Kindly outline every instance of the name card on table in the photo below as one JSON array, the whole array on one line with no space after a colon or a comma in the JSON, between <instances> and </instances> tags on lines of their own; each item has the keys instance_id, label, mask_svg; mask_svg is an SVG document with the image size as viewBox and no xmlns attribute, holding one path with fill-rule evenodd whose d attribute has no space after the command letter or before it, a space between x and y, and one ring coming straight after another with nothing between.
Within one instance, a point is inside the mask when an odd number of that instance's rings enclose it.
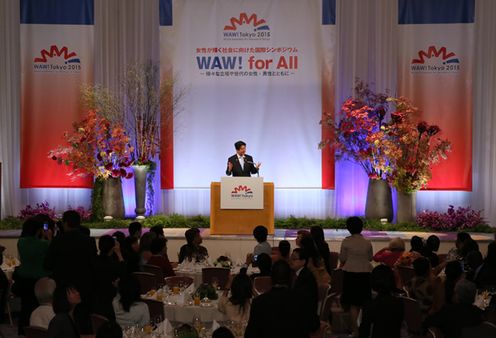
<instances>
[{"instance_id":1,"label":"name card on table","mask_svg":"<svg viewBox=\"0 0 496 338\"><path fill-rule=\"evenodd\" d=\"M220 199L221 209L263 209L264 205L264 188L263 177L221 177L221 193Z\"/></svg>"}]
</instances>

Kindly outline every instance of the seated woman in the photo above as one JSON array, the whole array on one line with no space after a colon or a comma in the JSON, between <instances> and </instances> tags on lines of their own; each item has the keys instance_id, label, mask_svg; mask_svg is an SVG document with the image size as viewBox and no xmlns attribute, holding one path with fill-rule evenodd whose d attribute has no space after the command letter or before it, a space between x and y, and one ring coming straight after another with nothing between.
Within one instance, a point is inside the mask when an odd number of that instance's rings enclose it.
<instances>
[{"instance_id":1,"label":"seated woman","mask_svg":"<svg viewBox=\"0 0 496 338\"><path fill-rule=\"evenodd\" d=\"M395 265L400 266L404 266L411 267L413 263L417 258L422 257L421 251L422 252L424 247L423 240L421 237L417 236L413 236L410 241L411 248L409 252L404 252L401 256L395 264Z\"/></svg>"},{"instance_id":2,"label":"seated woman","mask_svg":"<svg viewBox=\"0 0 496 338\"><path fill-rule=\"evenodd\" d=\"M436 292L442 289L441 286L441 281L433 275L429 258L421 257L412 262L415 273L415 277L407 284L407 290L410 297L418 301L424 319L428 314L432 313L434 309L440 308L439 304L434 306Z\"/></svg>"},{"instance_id":3,"label":"seated woman","mask_svg":"<svg viewBox=\"0 0 496 338\"><path fill-rule=\"evenodd\" d=\"M123 329L131 326L138 325L143 326L149 323L150 319L149 312L147 304L141 301L140 296L140 286L136 278L131 276L126 278L121 279L119 283L119 290L118 294L113 301L113 308L115 313L116 321Z\"/></svg>"},{"instance_id":4,"label":"seated woman","mask_svg":"<svg viewBox=\"0 0 496 338\"><path fill-rule=\"evenodd\" d=\"M229 320L237 322L247 322L249 318L251 301L253 294L252 288L253 288L251 280L247 275L246 268L242 268L239 274L233 278L230 287L231 293L231 297L228 297L229 285L228 286L219 300L218 305L218 310L226 315Z\"/></svg>"},{"instance_id":5,"label":"seated woman","mask_svg":"<svg viewBox=\"0 0 496 338\"><path fill-rule=\"evenodd\" d=\"M157 238L157 235L153 232L148 232L144 234L143 234L140 240L139 245L140 261L139 265L147 264L149 259L152 255L151 250L151 244L153 240L153 239Z\"/></svg>"},{"instance_id":6,"label":"seated woman","mask_svg":"<svg viewBox=\"0 0 496 338\"><path fill-rule=\"evenodd\" d=\"M80 336L77 330L74 320L74 315L73 315L75 307L82 301L79 293L73 286L62 286L55 289L53 296L53 309L55 316L50 322L48 328L48 338L79 338Z\"/></svg>"},{"instance_id":7,"label":"seated woman","mask_svg":"<svg viewBox=\"0 0 496 338\"><path fill-rule=\"evenodd\" d=\"M385 337L392 338L401 338L401 328L404 315L403 302L398 298L392 295L395 286L394 275L392 269L385 265L379 265L373 269L371 276L371 285L373 290L377 292L376 298L364 306L362 320L359 330L359 338L381 338Z\"/></svg>"},{"instance_id":8,"label":"seated woman","mask_svg":"<svg viewBox=\"0 0 496 338\"><path fill-rule=\"evenodd\" d=\"M203 261L208 258L208 251L205 247L201 245L203 241L199 229L195 228L190 228L185 232L185 236L187 243L180 248L179 257L179 263L181 263L185 260L192 262L199 262Z\"/></svg>"},{"instance_id":9,"label":"seated woman","mask_svg":"<svg viewBox=\"0 0 496 338\"><path fill-rule=\"evenodd\" d=\"M148 260L147 264L157 266L161 269L164 277L168 277L175 276L172 266L168 258L167 253L167 240L163 237L152 240L151 247L151 251L152 255Z\"/></svg>"},{"instance_id":10,"label":"seated woman","mask_svg":"<svg viewBox=\"0 0 496 338\"><path fill-rule=\"evenodd\" d=\"M314 276L316 281L318 285L328 285L330 282L330 276L327 271L324 259L321 257L316 245L312 237L304 237L301 241L301 249L303 250L305 257L308 257L307 263L307 267Z\"/></svg>"},{"instance_id":11,"label":"seated woman","mask_svg":"<svg viewBox=\"0 0 496 338\"><path fill-rule=\"evenodd\" d=\"M390 267L393 267L400 257L401 257L405 250L405 245L404 240L398 237L391 240L389 243L388 247L382 249L375 254L373 258L374 262L382 263Z\"/></svg>"}]
</instances>

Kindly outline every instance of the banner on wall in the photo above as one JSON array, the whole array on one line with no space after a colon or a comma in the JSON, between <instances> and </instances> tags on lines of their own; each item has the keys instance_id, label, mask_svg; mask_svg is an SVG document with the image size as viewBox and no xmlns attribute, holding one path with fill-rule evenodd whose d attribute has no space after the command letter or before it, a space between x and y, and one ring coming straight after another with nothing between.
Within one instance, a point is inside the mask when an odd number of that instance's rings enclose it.
<instances>
[{"instance_id":1,"label":"banner on wall","mask_svg":"<svg viewBox=\"0 0 496 338\"><path fill-rule=\"evenodd\" d=\"M92 179L72 178L68 176L68 167L60 165L48 158L49 151L64 143L63 133L70 130L74 122L80 120L82 113L80 98L81 85L93 82L93 39L94 7L93 0L53 0L49 1L29 0L21 0L20 36L21 42L21 165L20 188L48 187L92 187Z\"/></svg>"},{"instance_id":2,"label":"banner on wall","mask_svg":"<svg viewBox=\"0 0 496 338\"><path fill-rule=\"evenodd\" d=\"M164 111L170 112L170 107L163 108L161 142L161 184L163 189L182 188L208 188L211 181L218 181L226 170L227 158L235 152L234 141L245 140L249 154L253 155L256 162L262 162L261 175L268 181L273 181L278 188L334 188L334 159L329 150L318 150L318 141L327 136L319 123L323 113L332 113L334 109L335 25L335 0L256 0L252 1L232 0L160 0L160 55L162 81L174 81L175 94L183 90L186 94L179 108L170 116L164 116Z\"/></svg>"},{"instance_id":3,"label":"banner on wall","mask_svg":"<svg viewBox=\"0 0 496 338\"><path fill-rule=\"evenodd\" d=\"M431 190L461 190L470 191L472 187L472 70L473 65L475 0L399 0L399 55L398 88L399 94L408 97L422 112L421 118L430 124L438 125L442 131L442 137L448 139L452 144L452 150L447 160L433 167L433 176L427 187Z\"/></svg>"}]
</instances>

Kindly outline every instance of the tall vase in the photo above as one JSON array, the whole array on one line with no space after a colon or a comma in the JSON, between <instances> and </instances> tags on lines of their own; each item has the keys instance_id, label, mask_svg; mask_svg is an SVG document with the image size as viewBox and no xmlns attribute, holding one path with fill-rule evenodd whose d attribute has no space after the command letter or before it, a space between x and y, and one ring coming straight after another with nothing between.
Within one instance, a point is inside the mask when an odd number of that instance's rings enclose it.
<instances>
[{"instance_id":1,"label":"tall vase","mask_svg":"<svg viewBox=\"0 0 496 338\"><path fill-rule=\"evenodd\" d=\"M365 209L365 217L372 219L387 219L390 223L393 219L393 215L392 198L391 189L388 183L384 180L379 180L369 179L367 194L366 204Z\"/></svg>"},{"instance_id":2,"label":"tall vase","mask_svg":"<svg viewBox=\"0 0 496 338\"><path fill-rule=\"evenodd\" d=\"M416 197L417 193L416 191L412 192L405 192L397 191L397 223L410 222L416 222Z\"/></svg>"},{"instance_id":3,"label":"tall vase","mask_svg":"<svg viewBox=\"0 0 496 338\"><path fill-rule=\"evenodd\" d=\"M122 185L121 178L115 178L109 177L104 181L103 190L103 206L105 217L110 216L113 218L124 218L125 215L124 204Z\"/></svg>"},{"instance_id":4,"label":"tall vase","mask_svg":"<svg viewBox=\"0 0 496 338\"><path fill-rule=\"evenodd\" d=\"M134 173L135 191L135 195L136 207L135 211L137 218L144 218L146 211L145 205L146 201L147 176L149 169L149 165L134 165L133 168Z\"/></svg>"}]
</instances>

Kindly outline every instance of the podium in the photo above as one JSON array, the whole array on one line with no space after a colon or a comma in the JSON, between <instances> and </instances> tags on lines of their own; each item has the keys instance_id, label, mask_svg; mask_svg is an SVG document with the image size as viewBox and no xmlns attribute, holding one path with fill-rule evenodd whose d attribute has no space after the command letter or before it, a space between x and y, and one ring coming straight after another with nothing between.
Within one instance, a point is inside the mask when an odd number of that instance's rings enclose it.
<instances>
[{"instance_id":1,"label":"podium","mask_svg":"<svg viewBox=\"0 0 496 338\"><path fill-rule=\"evenodd\" d=\"M220 182L212 182L210 196L211 196L210 217L210 233L217 235L221 234L232 235L251 235L254 228L258 225L262 225L266 226L270 234L274 234L274 184L270 182L263 183L262 178L238 177L226 177L222 179L222 190ZM263 204L258 205L257 200L263 198ZM221 206L221 194L223 194L223 209ZM260 188L256 187L260 184Z\"/></svg>"}]
</instances>

